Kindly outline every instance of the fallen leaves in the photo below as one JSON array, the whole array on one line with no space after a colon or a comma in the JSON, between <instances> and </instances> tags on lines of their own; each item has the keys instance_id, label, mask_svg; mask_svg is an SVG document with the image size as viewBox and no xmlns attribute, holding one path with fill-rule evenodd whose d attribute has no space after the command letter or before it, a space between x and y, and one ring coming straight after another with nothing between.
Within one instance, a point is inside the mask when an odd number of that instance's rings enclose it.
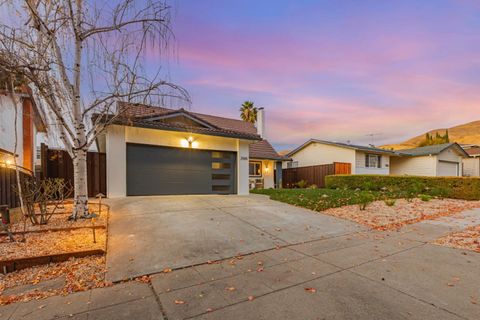
<instances>
[{"instance_id":1,"label":"fallen leaves","mask_svg":"<svg viewBox=\"0 0 480 320\"><path fill-rule=\"evenodd\" d=\"M186 303L185 302L184 300L174 300L174 303L178 305L182 305Z\"/></svg>"},{"instance_id":2,"label":"fallen leaves","mask_svg":"<svg viewBox=\"0 0 480 320\"><path fill-rule=\"evenodd\" d=\"M396 200L395 206L388 206L382 201L375 201L368 205L365 210L360 210L359 205L353 205L327 209L321 212L326 214L353 221L376 230L396 230L406 225L416 223L425 220L431 220L441 217L454 215L466 210L480 207L480 201L469 201L453 199L433 199L427 202L419 199L414 199L410 201L403 199Z\"/></svg>"},{"instance_id":3,"label":"fallen leaves","mask_svg":"<svg viewBox=\"0 0 480 320\"><path fill-rule=\"evenodd\" d=\"M100 229L96 230L96 243L93 243L92 230L88 229L77 229L79 230L38 233L27 233L25 242L11 242L3 241L0 235L0 260L7 260L56 254L99 249L105 250L106 242L106 229Z\"/></svg>"},{"instance_id":4,"label":"fallen leaves","mask_svg":"<svg viewBox=\"0 0 480 320\"><path fill-rule=\"evenodd\" d=\"M247 300L248 298L248 301L252 301L256 299L255 298L254 296L248 296Z\"/></svg>"},{"instance_id":5,"label":"fallen leaves","mask_svg":"<svg viewBox=\"0 0 480 320\"><path fill-rule=\"evenodd\" d=\"M232 292L236 290L236 288L232 286L230 287L226 287L225 290L228 291Z\"/></svg>"},{"instance_id":6,"label":"fallen leaves","mask_svg":"<svg viewBox=\"0 0 480 320\"><path fill-rule=\"evenodd\" d=\"M4 305L16 302L22 302L41 299L56 295L65 295L75 292L104 287L111 286L111 282L105 281L105 275L106 269L104 256L92 256L81 258L73 258L67 261L59 263L52 263L48 265L37 266L6 274L0 278L0 305ZM41 282L63 278L63 284L56 288L43 291L41 288ZM23 292L14 294L6 294L7 290L24 285L25 289Z\"/></svg>"},{"instance_id":7,"label":"fallen leaves","mask_svg":"<svg viewBox=\"0 0 480 320\"><path fill-rule=\"evenodd\" d=\"M148 276L140 276L142 277L137 277L135 280L139 282L145 283L149 284L147 283L151 283L151 278Z\"/></svg>"},{"instance_id":8,"label":"fallen leaves","mask_svg":"<svg viewBox=\"0 0 480 320\"><path fill-rule=\"evenodd\" d=\"M303 289L307 292L312 293L316 293L316 289L311 287L310 287Z\"/></svg>"},{"instance_id":9,"label":"fallen leaves","mask_svg":"<svg viewBox=\"0 0 480 320\"><path fill-rule=\"evenodd\" d=\"M461 231L451 233L447 235L437 239L433 243L435 244L455 248L469 250L480 253L480 225L469 227ZM466 253L462 253L462 254L466 255Z\"/></svg>"},{"instance_id":10,"label":"fallen leaves","mask_svg":"<svg viewBox=\"0 0 480 320\"><path fill-rule=\"evenodd\" d=\"M163 273L171 273L172 271L173 270L169 268L165 268L163 271Z\"/></svg>"}]
</instances>

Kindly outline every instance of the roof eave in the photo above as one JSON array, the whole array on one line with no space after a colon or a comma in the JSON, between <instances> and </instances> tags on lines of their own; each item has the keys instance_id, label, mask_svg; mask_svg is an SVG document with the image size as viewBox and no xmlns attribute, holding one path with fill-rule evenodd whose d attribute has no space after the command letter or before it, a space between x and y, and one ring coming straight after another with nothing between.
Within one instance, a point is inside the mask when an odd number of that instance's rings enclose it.
<instances>
[{"instance_id":1,"label":"roof eave","mask_svg":"<svg viewBox=\"0 0 480 320\"><path fill-rule=\"evenodd\" d=\"M130 124L120 120L115 120L110 124L126 126L143 128L160 130L180 132L188 132L200 134L213 136L217 136L229 138L233 138L252 141L260 141L261 137L257 135L248 135L232 133L224 132L206 132L197 129L193 127L188 129L183 128L173 127L159 126L159 124L135 123L134 122Z\"/></svg>"}]
</instances>

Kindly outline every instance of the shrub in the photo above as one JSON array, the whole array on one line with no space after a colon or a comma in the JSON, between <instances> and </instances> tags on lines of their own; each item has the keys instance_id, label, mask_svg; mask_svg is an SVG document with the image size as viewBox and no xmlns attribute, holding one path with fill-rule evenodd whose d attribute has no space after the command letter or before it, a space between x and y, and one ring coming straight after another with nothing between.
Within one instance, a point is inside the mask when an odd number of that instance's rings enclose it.
<instances>
[{"instance_id":1,"label":"shrub","mask_svg":"<svg viewBox=\"0 0 480 320\"><path fill-rule=\"evenodd\" d=\"M296 185L299 188L306 188L308 184L309 183L305 180L301 180L297 182Z\"/></svg>"},{"instance_id":2,"label":"shrub","mask_svg":"<svg viewBox=\"0 0 480 320\"><path fill-rule=\"evenodd\" d=\"M358 195L358 202L359 206L362 211L366 209L367 205L374 201L375 199L375 198L372 194L364 192L360 192Z\"/></svg>"},{"instance_id":3,"label":"shrub","mask_svg":"<svg viewBox=\"0 0 480 320\"><path fill-rule=\"evenodd\" d=\"M420 197L419 198L423 201L427 202L431 200L433 198L430 195L422 194L418 196Z\"/></svg>"},{"instance_id":4,"label":"shrub","mask_svg":"<svg viewBox=\"0 0 480 320\"><path fill-rule=\"evenodd\" d=\"M318 188L317 185L313 184L308 187L311 189L317 189Z\"/></svg>"},{"instance_id":5,"label":"shrub","mask_svg":"<svg viewBox=\"0 0 480 320\"><path fill-rule=\"evenodd\" d=\"M388 199L384 200L384 201L386 205L391 207L395 205L396 201L396 199Z\"/></svg>"},{"instance_id":6,"label":"shrub","mask_svg":"<svg viewBox=\"0 0 480 320\"><path fill-rule=\"evenodd\" d=\"M480 200L480 178L476 177L434 177L412 176L366 175L337 175L325 177L326 187L332 189L348 189L353 190L357 189L371 191L377 191L385 188L397 197L416 197L420 193L435 197L471 200Z\"/></svg>"}]
</instances>

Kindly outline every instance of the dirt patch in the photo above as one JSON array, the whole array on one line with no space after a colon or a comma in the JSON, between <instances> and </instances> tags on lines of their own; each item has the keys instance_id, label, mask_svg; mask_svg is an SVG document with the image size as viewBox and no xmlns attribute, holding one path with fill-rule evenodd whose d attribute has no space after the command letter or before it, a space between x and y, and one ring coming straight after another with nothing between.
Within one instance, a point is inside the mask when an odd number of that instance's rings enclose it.
<instances>
[{"instance_id":1,"label":"dirt patch","mask_svg":"<svg viewBox=\"0 0 480 320\"><path fill-rule=\"evenodd\" d=\"M470 201L450 199L433 199L429 201L423 201L419 199L414 199L410 201L403 199L395 200L394 206L389 206L383 201L376 201L368 204L365 210L360 210L360 205L353 205L328 209L322 212L322 213L357 222L357 223L379 230L396 230L407 224L411 224L425 220L434 219L440 217L453 215L461 212L467 210L480 207L480 201Z\"/></svg>"},{"instance_id":2,"label":"dirt patch","mask_svg":"<svg viewBox=\"0 0 480 320\"><path fill-rule=\"evenodd\" d=\"M480 225L469 227L462 231L454 232L435 240L432 243L443 246L474 251L480 253Z\"/></svg>"},{"instance_id":3,"label":"dirt patch","mask_svg":"<svg viewBox=\"0 0 480 320\"><path fill-rule=\"evenodd\" d=\"M4 305L22 301L36 300L56 295L65 295L75 292L113 285L105 280L105 275L106 269L104 256L93 256L77 259L73 258L68 261L64 262L41 266L34 267L3 275L0 274L0 305Z\"/></svg>"}]
</instances>

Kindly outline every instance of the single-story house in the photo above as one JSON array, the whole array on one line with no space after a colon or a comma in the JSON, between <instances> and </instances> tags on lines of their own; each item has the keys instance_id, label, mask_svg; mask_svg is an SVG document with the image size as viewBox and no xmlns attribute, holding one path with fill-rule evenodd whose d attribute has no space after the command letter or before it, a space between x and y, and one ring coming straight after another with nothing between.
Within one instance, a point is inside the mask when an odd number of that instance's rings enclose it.
<instances>
[{"instance_id":1,"label":"single-story house","mask_svg":"<svg viewBox=\"0 0 480 320\"><path fill-rule=\"evenodd\" d=\"M250 172L262 178L265 187L273 187L273 167L278 155L272 156L271 144L262 139L264 129L262 120L255 125L245 121L192 112L182 109L175 110L166 108L136 104L132 105L119 104L123 115L115 118L104 134L98 137L97 145L100 152L106 152L107 182L107 197L118 197L139 195L192 194L248 194L250 185ZM252 151L256 161L260 161L262 166L251 171L250 150Z\"/></svg>"},{"instance_id":2,"label":"single-story house","mask_svg":"<svg viewBox=\"0 0 480 320\"><path fill-rule=\"evenodd\" d=\"M42 117L36 105L29 89L24 86L21 90L15 93L19 103L17 107L10 91L0 91L0 164L12 165L16 162L17 165L33 172L35 168L35 159L37 155L36 138L38 132L46 132L46 127ZM15 151L15 108L17 113L16 125L17 137L17 146Z\"/></svg>"},{"instance_id":3,"label":"single-story house","mask_svg":"<svg viewBox=\"0 0 480 320\"><path fill-rule=\"evenodd\" d=\"M351 163L351 174L383 174L388 175L390 172L390 158L395 155L395 152L370 146L365 146L314 139L310 139L302 145L291 151L285 156L291 159L283 163L283 168L302 167L318 165L329 164L336 162Z\"/></svg>"},{"instance_id":4,"label":"single-story house","mask_svg":"<svg viewBox=\"0 0 480 320\"><path fill-rule=\"evenodd\" d=\"M282 162L286 159L279 155L267 140L261 140L250 145L249 152L249 183L250 189L257 188L275 188L281 185Z\"/></svg>"},{"instance_id":5,"label":"single-story house","mask_svg":"<svg viewBox=\"0 0 480 320\"><path fill-rule=\"evenodd\" d=\"M476 176L476 177L480 176L480 146L472 144L466 145L461 145L466 152L469 156L468 158L463 158L463 175L466 176Z\"/></svg>"},{"instance_id":6,"label":"single-story house","mask_svg":"<svg viewBox=\"0 0 480 320\"><path fill-rule=\"evenodd\" d=\"M392 157L390 163L390 173L396 175L408 175L431 176L462 176L462 163L464 158L470 157L458 143L447 143L416 148L410 149L396 150L398 157Z\"/></svg>"}]
</instances>

